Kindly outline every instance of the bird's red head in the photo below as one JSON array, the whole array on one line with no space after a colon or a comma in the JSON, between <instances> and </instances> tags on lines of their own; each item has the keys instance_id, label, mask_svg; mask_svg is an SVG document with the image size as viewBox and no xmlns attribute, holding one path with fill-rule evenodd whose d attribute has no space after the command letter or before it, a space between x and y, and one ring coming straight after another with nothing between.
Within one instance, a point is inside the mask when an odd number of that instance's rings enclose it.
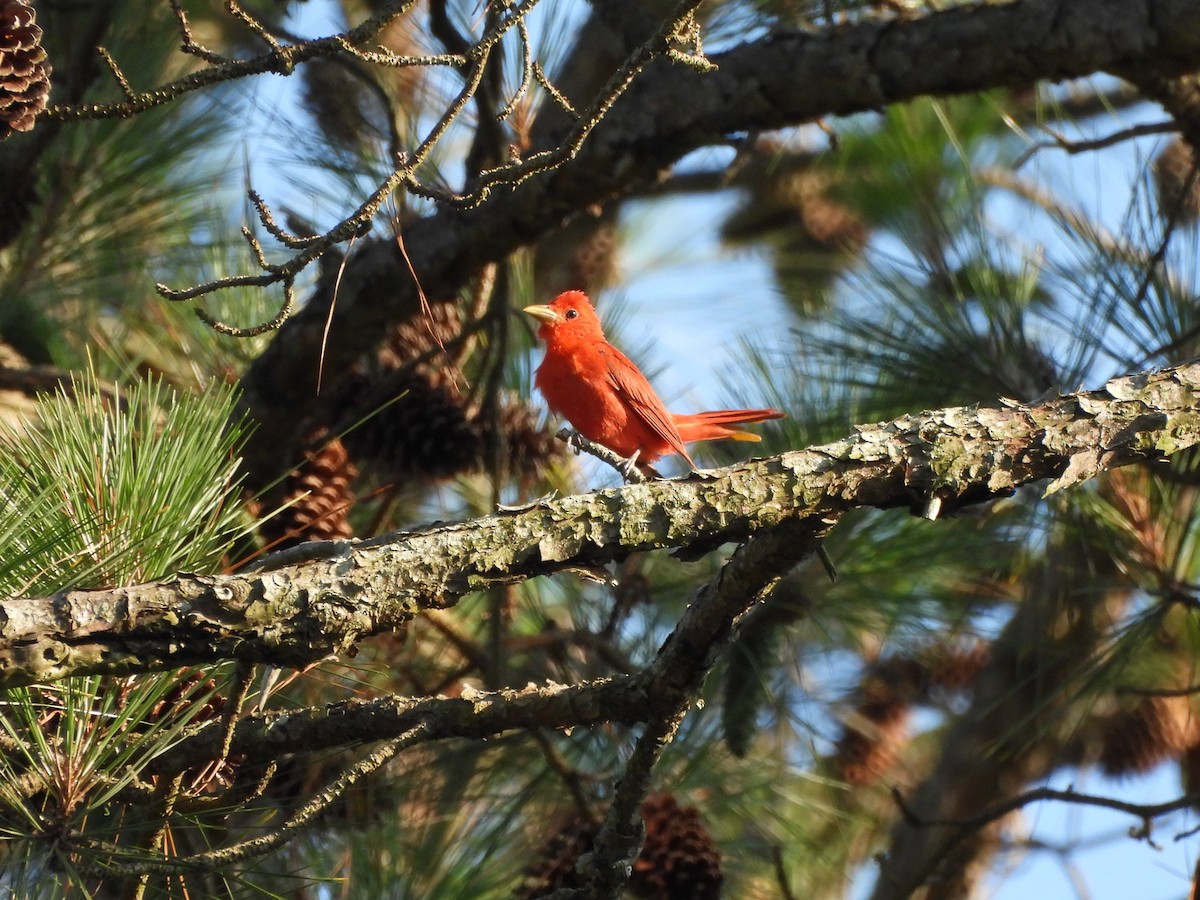
<instances>
[{"instance_id":1,"label":"bird's red head","mask_svg":"<svg viewBox=\"0 0 1200 900\"><path fill-rule=\"evenodd\" d=\"M539 337L548 344L565 345L586 341L604 340L600 321L586 294L576 289L559 294L549 305L536 305L525 307L523 311L541 322L538 332Z\"/></svg>"}]
</instances>

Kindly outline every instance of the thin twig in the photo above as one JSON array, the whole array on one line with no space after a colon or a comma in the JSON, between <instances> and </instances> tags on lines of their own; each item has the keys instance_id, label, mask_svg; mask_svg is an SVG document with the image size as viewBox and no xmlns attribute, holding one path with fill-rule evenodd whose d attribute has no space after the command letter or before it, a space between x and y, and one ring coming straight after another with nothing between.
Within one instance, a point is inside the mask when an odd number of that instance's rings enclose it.
<instances>
[{"instance_id":1,"label":"thin twig","mask_svg":"<svg viewBox=\"0 0 1200 900\"><path fill-rule=\"evenodd\" d=\"M226 7L231 14L242 22L276 54L282 55L283 47L262 23L242 7L238 0L227 0ZM291 68L283 72L283 74L291 74Z\"/></svg>"},{"instance_id":2,"label":"thin twig","mask_svg":"<svg viewBox=\"0 0 1200 900\"><path fill-rule=\"evenodd\" d=\"M161 284L155 285L158 292L167 299L176 301L190 299L231 287L260 287L292 279L310 263L321 256L331 247L363 232L383 204L399 186L415 182L415 173L450 127L479 87L492 49L536 4L539 0L527 0L480 39L473 49L471 66L466 85L413 153L399 160L396 168L353 213L329 231L309 243L291 259L274 266L265 274L228 276L179 290L172 289ZM221 331L239 336L250 336L270 329ZM275 327L282 323L286 314L271 320ZM284 52L301 45L289 45ZM201 316L207 323L212 324L210 319Z\"/></svg>"},{"instance_id":3,"label":"thin twig","mask_svg":"<svg viewBox=\"0 0 1200 900\"><path fill-rule=\"evenodd\" d=\"M63 121L87 119L126 118L176 100L184 95L213 85L269 72L285 74L307 60L344 51L346 45L354 46L371 40L393 20L407 12L416 4L416 0L396 0L378 13L345 33L289 45L252 58L214 62L208 67L148 91L136 93L134 97L121 103L73 105L57 105L47 108L41 115L48 119ZM395 57L394 65L417 66L458 64L441 57ZM220 60L216 55L188 43L190 32L185 32L184 51L208 59Z\"/></svg>"},{"instance_id":4,"label":"thin twig","mask_svg":"<svg viewBox=\"0 0 1200 900\"><path fill-rule=\"evenodd\" d=\"M554 148L536 153L520 161L507 163L482 172L473 190L461 193L446 192L421 183L414 177L407 178L406 185L416 195L461 208L474 208L488 199L492 188L502 185L515 187L534 176L557 167L574 158L592 132L651 60L667 53L665 45L677 31L680 22L692 14L703 0L682 0L655 34L634 51L601 89L588 111L584 113L574 131L565 142Z\"/></svg>"},{"instance_id":5,"label":"thin twig","mask_svg":"<svg viewBox=\"0 0 1200 900\"><path fill-rule=\"evenodd\" d=\"M570 794L580 816L590 825L600 825L600 819L594 805L593 799L584 788L580 772L567 761L554 745L549 735L544 729L531 730L531 736L538 745L550 769L557 774Z\"/></svg>"},{"instance_id":6,"label":"thin twig","mask_svg":"<svg viewBox=\"0 0 1200 900\"><path fill-rule=\"evenodd\" d=\"M224 65L232 62L229 58L209 50L195 41L186 14L178 0L169 0L171 8L175 12L182 41L181 52L196 56L211 64L218 65Z\"/></svg>"},{"instance_id":7,"label":"thin twig","mask_svg":"<svg viewBox=\"0 0 1200 900\"><path fill-rule=\"evenodd\" d=\"M535 60L532 62L531 69L534 77L555 103L573 118L578 119L579 114L571 103L566 97L549 79L539 62Z\"/></svg>"},{"instance_id":8,"label":"thin twig","mask_svg":"<svg viewBox=\"0 0 1200 900\"><path fill-rule=\"evenodd\" d=\"M1034 143L1019 155L1012 165L1013 170L1019 169L1038 152L1044 149L1059 148L1072 155L1106 148L1122 142L1144 136L1176 132L1180 127L1173 119L1162 122L1141 124L1129 127L1099 138L1083 140L1073 140L1047 126L1042 126L1042 130L1051 136L1053 140Z\"/></svg>"},{"instance_id":9,"label":"thin twig","mask_svg":"<svg viewBox=\"0 0 1200 900\"><path fill-rule=\"evenodd\" d=\"M521 80L513 94L503 108L497 113L497 119L502 121L510 116L518 104L525 96L533 77L533 61L528 28L523 19L517 24L517 29L520 40L521 54Z\"/></svg>"},{"instance_id":10,"label":"thin twig","mask_svg":"<svg viewBox=\"0 0 1200 900\"><path fill-rule=\"evenodd\" d=\"M170 860L135 859L128 862L94 865L76 859L77 868L88 874L119 875L138 875L148 872L176 873L192 870L198 867L217 867L261 856L287 843L357 782L375 772L406 748L422 741L428 728L423 724L390 741L346 770L287 819L280 827L261 836L234 844L228 847ZM131 858L129 849L106 842L89 840L74 836L62 838L64 844L73 845L81 851L104 851L113 860Z\"/></svg>"},{"instance_id":11,"label":"thin twig","mask_svg":"<svg viewBox=\"0 0 1200 900\"><path fill-rule=\"evenodd\" d=\"M196 315L207 325L220 333L231 337L246 338L257 336L278 329L289 316L295 303L295 297L292 277L283 280L284 302L277 314L271 320L249 328L239 328L220 321L216 319L202 309L196 309ZM163 285L158 285L160 292L164 289Z\"/></svg>"},{"instance_id":12,"label":"thin twig","mask_svg":"<svg viewBox=\"0 0 1200 900\"><path fill-rule=\"evenodd\" d=\"M892 787L892 796L906 822L914 828L956 828L965 833L970 833L1033 803L1045 801L1055 801L1104 808L1127 813L1142 820L1142 825L1133 836L1148 840L1153 819L1188 808L1200 801L1200 793L1193 792L1171 801L1155 804L1138 804L1108 796L1081 794L1071 789L1061 790L1044 787L1029 790L990 807L975 815L954 819L925 819L908 806L899 788Z\"/></svg>"},{"instance_id":13,"label":"thin twig","mask_svg":"<svg viewBox=\"0 0 1200 900\"><path fill-rule=\"evenodd\" d=\"M303 249L318 240L319 236L315 235L302 236L293 234L282 228L275 220L271 211L261 196L253 189L248 189L247 195L257 212L263 227L278 241L291 249Z\"/></svg>"},{"instance_id":14,"label":"thin twig","mask_svg":"<svg viewBox=\"0 0 1200 900\"><path fill-rule=\"evenodd\" d=\"M266 271L272 271L274 267L267 260L261 244L247 226L241 226L241 232L251 249L260 268Z\"/></svg>"},{"instance_id":15,"label":"thin twig","mask_svg":"<svg viewBox=\"0 0 1200 900\"><path fill-rule=\"evenodd\" d=\"M577 452L586 452L617 470L628 483L643 483L648 480L645 475L634 466L628 465L629 461L613 451L589 440L574 430L564 427L555 433L556 438L565 442Z\"/></svg>"},{"instance_id":16,"label":"thin twig","mask_svg":"<svg viewBox=\"0 0 1200 900\"><path fill-rule=\"evenodd\" d=\"M136 96L132 88L126 77L108 50L102 46L98 46L97 51L106 64L114 78L127 98L132 99Z\"/></svg>"}]
</instances>

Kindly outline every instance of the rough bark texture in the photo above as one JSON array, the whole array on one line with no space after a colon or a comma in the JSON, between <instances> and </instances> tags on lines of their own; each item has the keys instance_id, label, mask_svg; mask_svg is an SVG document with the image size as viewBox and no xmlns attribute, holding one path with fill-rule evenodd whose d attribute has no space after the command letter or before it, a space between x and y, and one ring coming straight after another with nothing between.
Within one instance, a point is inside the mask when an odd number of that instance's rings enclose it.
<instances>
[{"instance_id":1,"label":"rough bark texture","mask_svg":"<svg viewBox=\"0 0 1200 900\"><path fill-rule=\"evenodd\" d=\"M695 553L792 523L824 529L853 507L910 507L947 513L962 505L1008 494L1023 484L1051 477L1053 492L1116 465L1162 457L1200 441L1200 363L1112 380L1103 388L1029 406L958 407L861 427L853 435L831 444L692 476L539 502L527 508L370 540L307 544L269 557L254 571L220 576L184 574L138 586L66 591L51 597L0 601L0 687L89 673L127 673L230 659L299 666L347 648L363 636L398 627L423 608L447 607L467 592L540 575L599 566L632 552L677 546Z\"/></svg>"},{"instance_id":2,"label":"rough bark texture","mask_svg":"<svg viewBox=\"0 0 1200 900\"><path fill-rule=\"evenodd\" d=\"M484 263L500 260L588 209L652 183L677 160L698 147L726 143L728 135L800 123L824 116L860 112L927 95L948 95L1109 72L1132 78L1148 72L1162 78L1193 70L1200 59L1200 4L1192 0L1020 0L1011 3L965 6L908 20L873 21L818 33L776 33L712 56L719 70L705 74L660 60L648 67L571 162L509 190L497 188L488 202L471 210L446 209L405 227L405 247L426 294L435 302L451 298ZM289 465L297 410L313 406L316 372L333 286L322 287L284 328L243 378L244 406L259 426L247 450L247 467L254 484L268 484ZM392 241L364 243L338 287L337 309L324 351L325 372L342 370L394 324L417 314L417 292L407 266ZM561 139L561 134L547 134L546 146Z\"/></svg>"}]
</instances>

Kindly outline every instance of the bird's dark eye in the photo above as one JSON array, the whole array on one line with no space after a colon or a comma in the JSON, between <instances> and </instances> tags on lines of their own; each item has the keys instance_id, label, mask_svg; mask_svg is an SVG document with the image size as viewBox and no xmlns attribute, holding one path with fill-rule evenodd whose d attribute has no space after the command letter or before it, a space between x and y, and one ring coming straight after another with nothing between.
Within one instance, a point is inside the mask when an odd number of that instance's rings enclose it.
<instances>
[{"instance_id":1,"label":"bird's dark eye","mask_svg":"<svg viewBox=\"0 0 1200 900\"><path fill-rule=\"evenodd\" d=\"M576 318L579 314L577 310L573 308L569 308L565 313L565 318L569 320Z\"/></svg>"}]
</instances>

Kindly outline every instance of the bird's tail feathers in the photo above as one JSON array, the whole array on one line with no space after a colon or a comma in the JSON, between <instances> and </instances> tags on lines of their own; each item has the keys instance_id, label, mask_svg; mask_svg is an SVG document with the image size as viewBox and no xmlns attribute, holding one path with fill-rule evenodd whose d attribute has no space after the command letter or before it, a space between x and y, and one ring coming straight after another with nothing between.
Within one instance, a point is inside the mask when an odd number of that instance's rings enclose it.
<instances>
[{"instance_id":1,"label":"bird's tail feathers","mask_svg":"<svg viewBox=\"0 0 1200 900\"><path fill-rule=\"evenodd\" d=\"M735 410L719 410L686 415L672 414L672 420L684 442L718 439L730 439L744 441L761 441L761 436L731 427L735 425L756 422L783 417L783 413L774 409L737 409Z\"/></svg>"}]
</instances>

